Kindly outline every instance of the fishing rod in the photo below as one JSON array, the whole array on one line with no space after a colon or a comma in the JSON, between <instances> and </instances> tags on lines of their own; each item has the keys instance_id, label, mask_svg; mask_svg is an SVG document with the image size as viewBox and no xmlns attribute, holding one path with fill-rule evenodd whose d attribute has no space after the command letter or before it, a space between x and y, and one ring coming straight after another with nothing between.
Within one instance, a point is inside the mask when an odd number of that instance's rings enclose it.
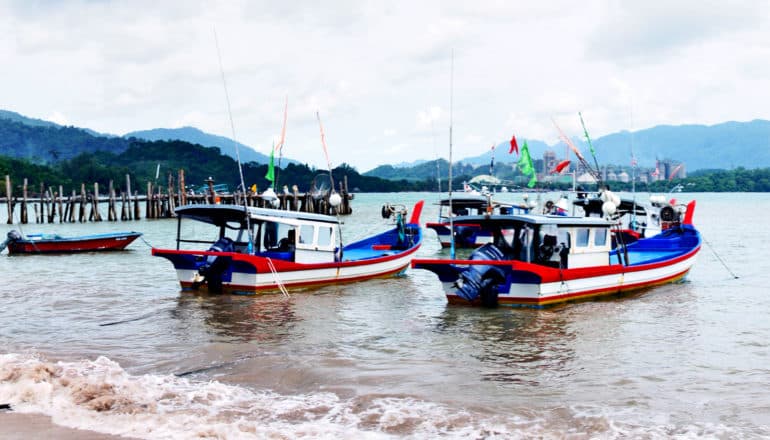
<instances>
[{"instance_id":1,"label":"fishing rod","mask_svg":"<svg viewBox=\"0 0 770 440\"><path fill-rule=\"evenodd\" d=\"M573 152L581 163L596 181L600 188L603 186L601 176L598 170L594 170L592 166L588 162L579 150L574 144L564 133L553 118L551 118L552 122L556 128L559 133L559 137Z\"/></svg>"},{"instance_id":2,"label":"fishing rod","mask_svg":"<svg viewBox=\"0 0 770 440\"><path fill-rule=\"evenodd\" d=\"M278 168L275 172L274 189L278 187L279 183L278 184L279 176L279 171L281 167L283 151L283 147L285 142L286 131L287 121L288 99L288 94L285 99L284 115L280 141L277 146L279 154Z\"/></svg>"},{"instance_id":3,"label":"fishing rod","mask_svg":"<svg viewBox=\"0 0 770 440\"><path fill-rule=\"evenodd\" d=\"M240 184L241 190L245 193L246 189L244 179L238 143L236 140L236 136L228 90L223 66L216 28L214 26L214 35L219 65L226 101L232 136L232 139L235 149L240 179ZM253 235L250 221L250 217L246 203L246 197L242 197L245 214L249 239L248 248L248 252L251 253L253 248Z\"/></svg>"},{"instance_id":4,"label":"fishing rod","mask_svg":"<svg viewBox=\"0 0 770 440\"><path fill-rule=\"evenodd\" d=\"M320 135L322 145L328 169L331 187L329 198L329 204L335 207L335 213L339 224L339 211L337 208L341 202L341 197L336 193L332 170L325 138L325 134L320 117L320 114L317 110L316 114L319 125ZM342 259L342 251L343 245L342 228L339 226L340 240L340 262Z\"/></svg>"}]
</instances>

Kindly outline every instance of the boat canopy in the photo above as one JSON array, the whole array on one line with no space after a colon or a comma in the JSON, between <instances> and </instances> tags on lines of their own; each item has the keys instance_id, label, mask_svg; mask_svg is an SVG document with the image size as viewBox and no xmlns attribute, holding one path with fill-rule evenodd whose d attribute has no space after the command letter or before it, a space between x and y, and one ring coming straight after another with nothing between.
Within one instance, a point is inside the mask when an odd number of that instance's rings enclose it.
<instances>
[{"instance_id":1,"label":"boat canopy","mask_svg":"<svg viewBox=\"0 0 770 440\"><path fill-rule=\"evenodd\" d=\"M270 221L291 224L298 224L307 221L336 224L340 223L336 217L326 215L264 208L248 207L237 205L205 204L200 205L188 205L177 208L175 212L180 217L188 218L210 224L221 226L231 222L241 223L245 221L247 211L251 219L259 221Z\"/></svg>"},{"instance_id":2,"label":"boat canopy","mask_svg":"<svg viewBox=\"0 0 770 440\"><path fill-rule=\"evenodd\" d=\"M554 225L560 227L609 227L614 224L602 218L592 217L577 217L553 215L523 214L515 214L513 215L487 215L465 216L455 222L459 224L468 223L472 223L491 226L500 226L525 223L535 225Z\"/></svg>"}]
</instances>

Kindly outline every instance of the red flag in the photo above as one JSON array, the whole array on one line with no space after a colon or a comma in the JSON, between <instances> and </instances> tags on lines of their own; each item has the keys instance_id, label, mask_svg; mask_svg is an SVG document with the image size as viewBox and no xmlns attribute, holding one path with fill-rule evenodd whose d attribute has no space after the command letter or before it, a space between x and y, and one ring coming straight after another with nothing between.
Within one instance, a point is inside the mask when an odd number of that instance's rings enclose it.
<instances>
[{"instance_id":1,"label":"red flag","mask_svg":"<svg viewBox=\"0 0 770 440\"><path fill-rule=\"evenodd\" d=\"M518 145L516 140L515 135L513 135L510 142L510 147L509 154L513 153L515 150L516 154L520 154L519 153Z\"/></svg>"},{"instance_id":2,"label":"red flag","mask_svg":"<svg viewBox=\"0 0 770 440\"><path fill-rule=\"evenodd\" d=\"M571 160L564 160L558 164L551 170L551 174L555 174L560 173L566 168L568 167L571 162L569 161Z\"/></svg>"}]
</instances>

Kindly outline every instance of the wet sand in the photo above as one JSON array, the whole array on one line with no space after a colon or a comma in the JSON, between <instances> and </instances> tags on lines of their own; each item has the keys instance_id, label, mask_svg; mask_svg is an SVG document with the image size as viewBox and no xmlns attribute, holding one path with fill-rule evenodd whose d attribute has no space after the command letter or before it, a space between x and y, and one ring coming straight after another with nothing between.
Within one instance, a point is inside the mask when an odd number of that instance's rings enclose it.
<instances>
[{"instance_id":1,"label":"wet sand","mask_svg":"<svg viewBox=\"0 0 770 440\"><path fill-rule=\"evenodd\" d=\"M105 440L126 439L127 437L114 436L95 432L64 427L54 424L48 416L36 414L25 414L10 412L0 411L0 438L7 440L54 439L63 440Z\"/></svg>"}]
</instances>

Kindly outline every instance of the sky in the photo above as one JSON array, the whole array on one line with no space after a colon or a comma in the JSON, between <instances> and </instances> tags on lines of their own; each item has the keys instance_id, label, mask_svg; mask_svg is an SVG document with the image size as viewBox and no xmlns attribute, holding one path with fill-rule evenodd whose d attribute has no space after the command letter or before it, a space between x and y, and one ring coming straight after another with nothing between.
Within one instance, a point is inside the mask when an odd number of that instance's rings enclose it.
<instances>
[{"instance_id":1,"label":"sky","mask_svg":"<svg viewBox=\"0 0 770 440\"><path fill-rule=\"evenodd\" d=\"M193 126L209 133L230 137L267 155L281 136L286 101L287 119L283 156L326 169L318 118L323 124L330 165L346 163L363 172L379 165L449 157L450 145L454 160L478 155L516 135L517 139L538 139L555 145L559 139L553 120L570 136L581 136L580 111L593 138L625 130L635 131L658 125L703 124L770 118L770 2L764 1L530 1L512 0L372 1L362 0L218 1L0 0L0 108L32 117L118 135L139 130Z\"/></svg>"}]
</instances>

